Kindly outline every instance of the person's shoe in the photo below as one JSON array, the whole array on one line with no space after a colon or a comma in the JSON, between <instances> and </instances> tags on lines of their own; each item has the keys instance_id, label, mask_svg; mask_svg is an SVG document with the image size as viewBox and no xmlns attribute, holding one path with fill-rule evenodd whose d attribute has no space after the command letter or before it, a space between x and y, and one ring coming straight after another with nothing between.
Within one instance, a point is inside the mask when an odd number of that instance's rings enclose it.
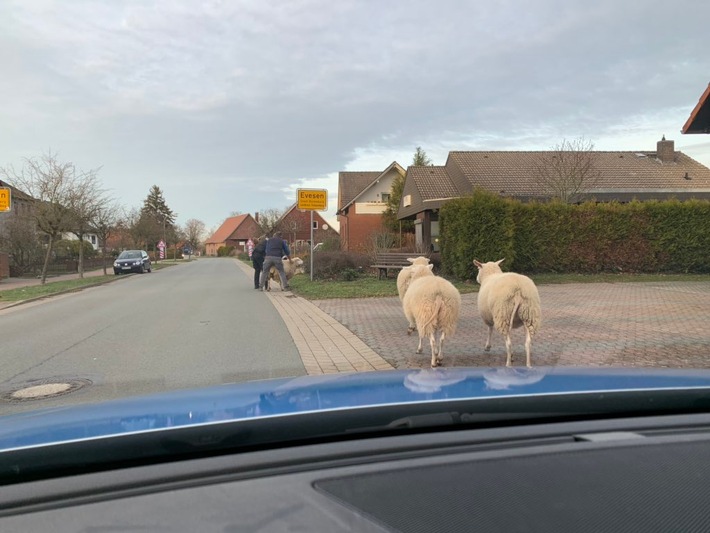
<instances>
[{"instance_id":1,"label":"person's shoe","mask_svg":"<svg viewBox=\"0 0 710 533\"><path fill-rule=\"evenodd\" d=\"M257 286L254 287L255 290L259 290L261 288Z\"/></svg>"}]
</instances>

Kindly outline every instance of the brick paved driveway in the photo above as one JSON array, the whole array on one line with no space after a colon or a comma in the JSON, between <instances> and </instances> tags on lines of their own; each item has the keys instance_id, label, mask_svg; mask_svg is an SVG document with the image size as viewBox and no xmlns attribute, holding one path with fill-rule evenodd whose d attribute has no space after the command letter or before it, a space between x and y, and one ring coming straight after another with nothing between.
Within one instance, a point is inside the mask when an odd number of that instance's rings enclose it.
<instances>
[{"instance_id":1,"label":"brick paved driveway","mask_svg":"<svg viewBox=\"0 0 710 533\"><path fill-rule=\"evenodd\" d=\"M710 368L710 282L692 282L614 283L549 285L539 287L543 312L543 326L533 342L533 365L636 366L683 368ZM405 335L407 324L398 298L374 298L357 300L343 299L315 301L316 305L344 325L396 368L425 368L429 366L430 352L428 342L424 342L424 354L416 355L417 337ZM486 329L479 316L475 294L462 295L463 307L456 334L444 345L444 366L501 366L505 364L505 346L502 338L494 332L491 351L487 353L483 350ZM513 365L525 365L524 332L520 329L513 331Z\"/></svg>"}]
</instances>

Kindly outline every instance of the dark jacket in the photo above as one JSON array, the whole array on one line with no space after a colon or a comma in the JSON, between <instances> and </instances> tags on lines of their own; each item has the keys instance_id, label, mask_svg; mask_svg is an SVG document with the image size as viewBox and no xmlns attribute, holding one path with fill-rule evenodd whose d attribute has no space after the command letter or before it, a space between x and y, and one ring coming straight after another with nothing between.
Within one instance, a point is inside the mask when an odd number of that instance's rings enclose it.
<instances>
[{"instance_id":1,"label":"dark jacket","mask_svg":"<svg viewBox=\"0 0 710 533\"><path fill-rule=\"evenodd\" d=\"M278 237L271 237L267 242L265 256L276 257L290 256L290 251L286 241Z\"/></svg>"},{"instance_id":2,"label":"dark jacket","mask_svg":"<svg viewBox=\"0 0 710 533\"><path fill-rule=\"evenodd\" d=\"M252 260L258 262L263 262L265 257L265 253L267 244L267 239L263 239L256 245L252 252Z\"/></svg>"}]
</instances>

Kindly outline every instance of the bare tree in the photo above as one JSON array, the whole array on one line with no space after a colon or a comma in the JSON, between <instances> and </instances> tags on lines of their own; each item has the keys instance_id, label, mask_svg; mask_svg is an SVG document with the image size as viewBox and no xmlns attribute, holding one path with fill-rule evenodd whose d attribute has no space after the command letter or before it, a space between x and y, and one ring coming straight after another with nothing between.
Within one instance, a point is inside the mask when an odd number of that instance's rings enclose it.
<instances>
[{"instance_id":1,"label":"bare tree","mask_svg":"<svg viewBox=\"0 0 710 533\"><path fill-rule=\"evenodd\" d=\"M573 203L578 201L587 193L596 187L600 179L600 172L597 167L593 143L583 138L578 138L571 141L565 140L540 156L534 171L534 181L544 195L559 199L567 203Z\"/></svg>"},{"instance_id":2,"label":"bare tree","mask_svg":"<svg viewBox=\"0 0 710 533\"><path fill-rule=\"evenodd\" d=\"M105 195L105 191L100 188L96 170L91 170L81 175L78 181L77 186L70 196L70 208L73 214L73 219L71 231L78 239L80 243L79 249L78 268L79 277L84 278L84 248L83 246L84 238L96 224L96 218L101 209L108 204L108 200ZM104 274L106 274L106 269L104 264Z\"/></svg>"},{"instance_id":3,"label":"bare tree","mask_svg":"<svg viewBox=\"0 0 710 533\"><path fill-rule=\"evenodd\" d=\"M120 231L121 213L121 208L116 204L108 200L98 207L93 220L93 229L97 235L101 246L102 254L102 265L104 275L107 275L107 266L106 262L107 252L107 245L109 238Z\"/></svg>"},{"instance_id":4,"label":"bare tree","mask_svg":"<svg viewBox=\"0 0 710 533\"><path fill-rule=\"evenodd\" d=\"M267 235L271 235L275 230L277 223L285 213L286 209L269 208L263 210L259 212L259 223L262 228Z\"/></svg>"},{"instance_id":5,"label":"bare tree","mask_svg":"<svg viewBox=\"0 0 710 533\"><path fill-rule=\"evenodd\" d=\"M71 231L74 223L74 214L71 207L73 199L87 174L76 169L73 163L66 163L60 162L55 154L49 152L38 158L26 158L22 168L18 171L11 166L1 170L2 174L12 181L20 185L23 190L36 200L34 208L31 212L39 230L47 236L47 244L44 263L41 274L41 284L46 283L47 272L54 242L64 233Z\"/></svg>"},{"instance_id":6,"label":"bare tree","mask_svg":"<svg viewBox=\"0 0 710 533\"><path fill-rule=\"evenodd\" d=\"M189 246L189 258L191 255L193 250L199 246L205 232L205 224L201 220L193 219L189 219L185 224L185 233L186 241Z\"/></svg>"}]
</instances>

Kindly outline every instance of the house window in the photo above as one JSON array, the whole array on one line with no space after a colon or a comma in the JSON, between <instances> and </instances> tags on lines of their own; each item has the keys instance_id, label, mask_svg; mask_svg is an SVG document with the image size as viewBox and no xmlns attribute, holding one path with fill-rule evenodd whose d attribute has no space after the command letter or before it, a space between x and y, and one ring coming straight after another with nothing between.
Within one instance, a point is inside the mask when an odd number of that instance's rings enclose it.
<instances>
[{"instance_id":1,"label":"house window","mask_svg":"<svg viewBox=\"0 0 710 533\"><path fill-rule=\"evenodd\" d=\"M385 203L387 203L388 202L390 198L390 194L388 193L382 193L381 196L381 201Z\"/></svg>"},{"instance_id":2,"label":"house window","mask_svg":"<svg viewBox=\"0 0 710 533\"><path fill-rule=\"evenodd\" d=\"M312 224L313 229L316 230L318 229L318 222L314 220Z\"/></svg>"},{"instance_id":3,"label":"house window","mask_svg":"<svg viewBox=\"0 0 710 533\"><path fill-rule=\"evenodd\" d=\"M96 243L96 237L95 235L91 235L91 244L95 245Z\"/></svg>"}]
</instances>

